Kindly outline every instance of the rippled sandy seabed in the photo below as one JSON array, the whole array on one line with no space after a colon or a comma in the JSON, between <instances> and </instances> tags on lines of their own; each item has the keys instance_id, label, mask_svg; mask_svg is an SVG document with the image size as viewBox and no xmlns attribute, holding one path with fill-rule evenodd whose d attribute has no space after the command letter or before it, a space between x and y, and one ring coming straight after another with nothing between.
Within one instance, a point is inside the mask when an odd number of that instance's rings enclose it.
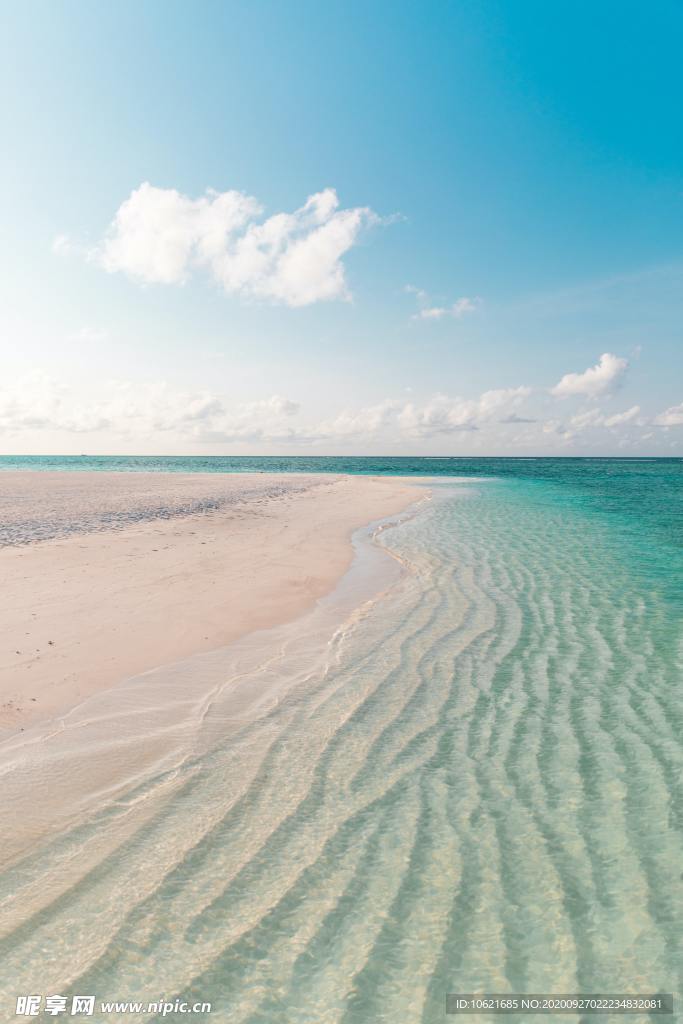
<instances>
[{"instance_id":1,"label":"rippled sandy seabed","mask_svg":"<svg viewBox=\"0 0 683 1024\"><path fill-rule=\"evenodd\" d=\"M23 759L19 782L8 769L6 800L29 780L37 797L30 811L15 810L17 837L36 829L50 808L44 787L87 778L68 824L7 866L0 880L5 931L0 948L3 1005L22 992L94 993L108 999L211 1001L213 1021L304 1024L445 1021L445 993L485 991L552 992L681 992L683 889L680 607L665 572L642 559L644 537L612 530L608 518L560 499L550 484L494 480L465 485L435 482L433 499L408 520L380 534L383 594L370 593L380 565L365 542L344 589L305 620L134 682L90 702L51 739L41 739Z\"/></svg>"}]
</instances>

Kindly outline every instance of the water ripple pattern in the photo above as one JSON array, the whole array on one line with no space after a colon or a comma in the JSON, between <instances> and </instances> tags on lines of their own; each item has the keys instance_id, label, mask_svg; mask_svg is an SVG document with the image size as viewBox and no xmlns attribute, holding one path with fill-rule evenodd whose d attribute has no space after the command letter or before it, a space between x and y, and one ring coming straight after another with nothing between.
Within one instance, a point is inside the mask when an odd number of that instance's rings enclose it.
<instances>
[{"instance_id":1,"label":"water ripple pattern","mask_svg":"<svg viewBox=\"0 0 683 1024\"><path fill-rule=\"evenodd\" d=\"M213 740L173 769L158 772L5 870L1 892L15 907L0 943L0 981L7 994L42 989L120 999L177 998L214 1003L210 1021L234 1024L433 1024L444 1021L446 992L681 992L683 910L682 768L680 550L672 546L657 558L652 537L572 491L541 480L491 480L469 485L435 484L433 501L410 520L382 533L379 540L407 569L382 600L367 604L326 642L324 658L314 659L304 644L287 664L288 686L262 713L220 738L230 690L205 709ZM263 652L265 672L284 673L277 654ZM158 1019L153 1015L110 1015L109 1020Z\"/></svg>"}]
</instances>

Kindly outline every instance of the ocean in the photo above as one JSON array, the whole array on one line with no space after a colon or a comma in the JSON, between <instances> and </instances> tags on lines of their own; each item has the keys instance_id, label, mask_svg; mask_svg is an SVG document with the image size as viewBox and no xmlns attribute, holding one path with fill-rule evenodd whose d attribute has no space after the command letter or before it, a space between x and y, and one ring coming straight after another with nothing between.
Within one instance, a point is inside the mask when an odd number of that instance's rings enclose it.
<instances>
[{"instance_id":1,"label":"ocean","mask_svg":"<svg viewBox=\"0 0 683 1024\"><path fill-rule=\"evenodd\" d=\"M23 767L45 786L68 765L87 772L78 732L87 721L92 739L87 754L131 764L128 785L103 797L0 876L0 894L25 911L0 942L0 987L11 993L35 989L36 971L65 995L93 993L104 999L210 1001L213 1012L183 1018L251 1024L444 1022L447 993L673 993L683 994L683 460L668 459L72 459L3 457L2 468L388 473L429 477L433 498L388 527L359 533L355 565L339 590L299 623L255 635L231 648L134 681L136 699L97 697L51 751ZM141 735L155 736L154 755L143 762L133 752ZM162 1020L160 1012L110 1013L107 1020Z\"/></svg>"}]
</instances>

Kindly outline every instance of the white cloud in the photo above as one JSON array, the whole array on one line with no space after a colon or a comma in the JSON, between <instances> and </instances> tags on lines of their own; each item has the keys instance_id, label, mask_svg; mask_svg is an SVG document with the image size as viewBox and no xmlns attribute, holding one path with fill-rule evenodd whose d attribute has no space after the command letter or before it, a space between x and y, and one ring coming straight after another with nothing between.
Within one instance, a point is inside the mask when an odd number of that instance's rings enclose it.
<instances>
[{"instance_id":1,"label":"white cloud","mask_svg":"<svg viewBox=\"0 0 683 1024\"><path fill-rule=\"evenodd\" d=\"M674 426L683 425L683 402L678 405L670 407L658 415L653 421L655 425L667 427Z\"/></svg>"},{"instance_id":2,"label":"white cloud","mask_svg":"<svg viewBox=\"0 0 683 1024\"><path fill-rule=\"evenodd\" d=\"M104 430L114 436L146 439L165 434L195 442L234 441L322 441L330 439L418 439L465 431L474 431L516 408L531 392L523 387L487 391L474 400L437 394L425 402L389 399L355 410L347 410L322 422L302 426L295 421L301 407L289 398L277 394L261 400L232 404L214 391L187 392L176 390L162 382L141 385L127 381L112 381L101 387L96 397L84 397L49 376L35 374L0 390L0 431L14 434L28 430L80 433Z\"/></svg>"},{"instance_id":3,"label":"white cloud","mask_svg":"<svg viewBox=\"0 0 683 1024\"><path fill-rule=\"evenodd\" d=\"M542 423L542 433L548 435L556 435L561 438L563 442L567 443L574 439L575 434L561 421L551 419Z\"/></svg>"},{"instance_id":4,"label":"white cloud","mask_svg":"<svg viewBox=\"0 0 683 1024\"><path fill-rule=\"evenodd\" d=\"M322 438L355 437L374 436L384 428L395 424L396 418L403 406L400 402L390 399L358 410L346 410L331 419L322 422L316 429L316 435Z\"/></svg>"},{"instance_id":5,"label":"white cloud","mask_svg":"<svg viewBox=\"0 0 683 1024\"><path fill-rule=\"evenodd\" d=\"M635 421L640 413L640 406L636 405L621 413L619 413L606 417L604 421L604 425L609 428Z\"/></svg>"},{"instance_id":6,"label":"white cloud","mask_svg":"<svg viewBox=\"0 0 683 1024\"><path fill-rule=\"evenodd\" d=\"M92 403L84 406L72 401L69 389L53 378L40 372L35 372L17 380L12 384L0 389L0 432L17 433L25 431L60 429L75 433L105 428L109 425L106 416Z\"/></svg>"},{"instance_id":7,"label":"white cloud","mask_svg":"<svg viewBox=\"0 0 683 1024\"><path fill-rule=\"evenodd\" d=\"M595 397L609 393L614 390L620 381L628 366L628 361L611 353L604 353L595 366L589 368L582 373L568 373L551 389L551 393L558 397L565 397L575 395L584 395L590 397Z\"/></svg>"},{"instance_id":8,"label":"white cloud","mask_svg":"<svg viewBox=\"0 0 683 1024\"><path fill-rule=\"evenodd\" d=\"M531 388L520 386L515 388L489 390L483 393L479 400L479 415L487 418L492 417L507 408L519 406L531 393Z\"/></svg>"},{"instance_id":9,"label":"white cloud","mask_svg":"<svg viewBox=\"0 0 683 1024\"><path fill-rule=\"evenodd\" d=\"M580 440L587 449L598 445L606 430L611 432L611 444L634 434L630 428L647 425L638 405L609 415L594 407L578 411L566 421L551 418L537 420L527 414L532 391L527 387L491 389L474 398L436 394L422 400L407 395L341 411L322 420L304 414L295 400L279 394L238 403L213 390L181 390L160 382L109 381L92 390L80 389L37 373L0 387L0 434L24 438L23 444L41 445L46 436L93 434L97 445L105 437L108 448L135 446L139 449L205 449L218 444L253 445L256 451L271 445L324 445L362 451L368 446L402 450L429 450L429 443L440 446L444 439L457 438L457 449L483 450L503 447L510 451L534 451L547 444L562 448ZM654 421L664 428L683 423L683 405L670 408Z\"/></svg>"},{"instance_id":10,"label":"white cloud","mask_svg":"<svg viewBox=\"0 0 683 1024\"><path fill-rule=\"evenodd\" d=\"M577 430L581 430L598 425L602 422L602 415L597 408L592 410L584 411L576 414L571 418L570 423L573 428Z\"/></svg>"},{"instance_id":11,"label":"white cloud","mask_svg":"<svg viewBox=\"0 0 683 1024\"><path fill-rule=\"evenodd\" d=\"M570 423L575 430L583 430L593 427L603 427L612 428L637 421L637 425L643 425L644 421L638 418L640 413L640 406L636 405L625 411L610 415L603 415L599 409L593 409L577 413L571 418Z\"/></svg>"},{"instance_id":12,"label":"white cloud","mask_svg":"<svg viewBox=\"0 0 683 1024\"><path fill-rule=\"evenodd\" d=\"M507 415L500 418L498 422L502 424L532 424L538 422L536 418L525 417L521 416L514 412L512 412Z\"/></svg>"},{"instance_id":13,"label":"white cloud","mask_svg":"<svg viewBox=\"0 0 683 1024\"><path fill-rule=\"evenodd\" d=\"M96 398L84 399L59 382L45 375L33 374L0 391L0 433L18 434L27 431L44 431L74 433L105 431L119 437L149 438L166 433L188 440L202 441L259 440L286 437L296 433L284 423L299 411L298 403L278 395L257 401L230 405L223 396L210 392L183 392L174 390L163 383L137 385L127 381L111 381Z\"/></svg>"},{"instance_id":14,"label":"white cloud","mask_svg":"<svg viewBox=\"0 0 683 1024\"><path fill-rule=\"evenodd\" d=\"M343 257L355 245L362 227L381 222L367 206L341 210L336 192L331 187L309 197L303 206L292 213L278 213L261 222L257 220L264 210L255 198L234 190L221 193L211 190L193 200L174 189L159 188L145 182L120 206L100 246L91 253L91 259L110 272L120 272L145 283L183 284L197 268L205 271L228 292L280 302L293 307L308 305L318 301L348 297Z\"/></svg>"},{"instance_id":15,"label":"white cloud","mask_svg":"<svg viewBox=\"0 0 683 1024\"><path fill-rule=\"evenodd\" d=\"M220 255L231 236L262 210L254 198L235 191L220 193L209 191L201 198L193 200L172 189L157 188L145 182L120 206L101 246L93 256L110 272L121 271L147 282L180 283L186 279L192 260L203 263Z\"/></svg>"},{"instance_id":16,"label":"white cloud","mask_svg":"<svg viewBox=\"0 0 683 1024\"><path fill-rule=\"evenodd\" d=\"M443 394L437 394L424 403L389 400L355 411L345 411L335 418L321 424L315 433L328 437L364 437L382 435L417 439L477 430L483 425L495 421L504 411L516 408L530 393L530 389L525 387L486 391L477 399L452 398Z\"/></svg>"},{"instance_id":17,"label":"white cloud","mask_svg":"<svg viewBox=\"0 0 683 1024\"><path fill-rule=\"evenodd\" d=\"M473 431L478 429L478 414L479 408L477 400L452 399L445 395L438 394L422 406L415 403L408 403L402 410L398 418L399 426L404 433L417 437L427 437L464 431Z\"/></svg>"},{"instance_id":18,"label":"white cloud","mask_svg":"<svg viewBox=\"0 0 683 1024\"><path fill-rule=\"evenodd\" d=\"M448 307L436 306L426 306L413 315L413 319L417 319L438 320L447 317L459 319L468 314L475 312L480 304L480 300L476 298L461 297Z\"/></svg>"}]
</instances>

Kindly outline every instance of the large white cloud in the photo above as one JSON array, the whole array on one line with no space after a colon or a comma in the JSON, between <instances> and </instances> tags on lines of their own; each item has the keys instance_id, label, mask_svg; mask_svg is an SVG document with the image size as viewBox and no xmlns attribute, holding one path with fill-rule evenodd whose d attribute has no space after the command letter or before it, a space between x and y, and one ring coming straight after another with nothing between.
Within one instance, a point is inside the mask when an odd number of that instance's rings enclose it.
<instances>
[{"instance_id":1,"label":"large white cloud","mask_svg":"<svg viewBox=\"0 0 683 1024\"><path fill-rule=\"evenodd\" d=\"M590 397L597 397L609 393L615 389L626 371L628 366L628 361L611 353L603 353L596 365L587 369L582 373L568 373L551 389L551 393L558 397L566 397L578 395Z\"/></svg>"},{"instance_id":2,"label":"large white cloud","mask_svg":"<svg viewBox=\"0 0 683 1024\"><path fill-rule=\"evenodd\" d=\"M101 244L91 254L91 258L110 272L122 272L145 283L182 284L196 269L205 271L228 292L275 301L294 307L348 296L343 258L356 242L363 227L380 221L368 206L341 210L336 192L331 187L309 197L304 205L292 213L278 213L259 221L263 211L257 199L236 190L221 193L211 190L194 200L173 189L158 188L145 181L120 206ZM63 235L57 249L64 249Z\"/></svg>"}]
</instances>

